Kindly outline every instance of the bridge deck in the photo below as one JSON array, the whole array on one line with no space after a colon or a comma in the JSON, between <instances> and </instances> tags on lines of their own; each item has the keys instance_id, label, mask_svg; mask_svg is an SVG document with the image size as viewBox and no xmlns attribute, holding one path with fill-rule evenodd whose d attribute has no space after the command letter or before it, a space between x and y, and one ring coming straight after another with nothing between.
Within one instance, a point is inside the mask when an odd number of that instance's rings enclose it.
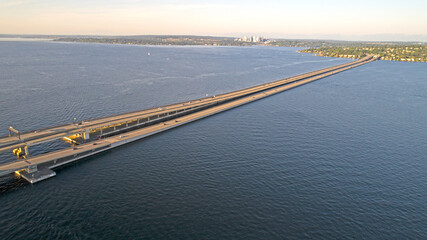
<instances>
[{"instance_id":1,"label":"bridge deck","mask_svg":"<svg viewBox=\"0 0 427 240\"><path fill-rule=\"evenodd\" d=\"M30 168L30 166L48 164L45 168L51 168L85 157L95 154L102 151L128 143L166 130L194 121L223 111L264 98L283 91L332 75L370 62L376 60L375 58L370 58L363 61L357 61L353 64L335 70L299 81L291 83L241 98L218 105L190 114L171 120L140 129L128 132L121 135L115 136L78 146L74 148L70 148L33 157L23 160L0 165L0 176L17 171Z\"/></svg>"},{"instance_id":2,"label":"bridge deck","mask_svg":"<svg viewBox=\"0 0 427 240\"><path fill-rule=\"evenodd\" d=\"M113 116L84 121L78 124L70 124L36 130L23 133L20 135L20 139L14 136L10 137L4 137L0 138L0 152L8 151L12 149L28 145L32 145L76 134L80 134L93 129L97 129L113 125L120 124L131 121L157 115L166 114L191 108L195 108L210 104L216 104L252 94L285 84L297 81L336 70L342 68L354 65L367 60L367 58L356 61L316 71L268 83L211 97L203 98L185 102L158 107L134 112L121 114Z\"/></svg>"}]
</instances>

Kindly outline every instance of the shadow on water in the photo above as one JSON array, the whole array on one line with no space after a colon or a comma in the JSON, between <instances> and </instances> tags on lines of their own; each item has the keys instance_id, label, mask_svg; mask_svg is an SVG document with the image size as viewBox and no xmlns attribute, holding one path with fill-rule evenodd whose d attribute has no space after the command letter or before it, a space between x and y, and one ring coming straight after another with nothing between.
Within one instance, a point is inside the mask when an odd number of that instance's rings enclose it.
<instances>
[{"instance_id":1,"label":"shadow on water","mask_svg":"<svg viewBox=\"0 0 427 240\"><path fill-rule=\"evenodd\" d=\"M6 194L18 189L24 186L31 184L21 177L15 174L11 174L4 176L0 177L0 197L5 195ZM81 164L94 160L98 160L111 152L111 150L107 150L107 151L99 153L93 156L89 156L89 157L78 160L78 161L66 164L53 169L59 175L60 172L64 172L73 168ZM49 180L48 178L47 180L43 180L45 181Z\"/></svg>"},{"instance_id":2,"label":"shadow on water","mask_svg":"<svg viewBox=\"0 0 427 240\"><path fill-rule=\"evenodd\" d=\"M5 195L6 194L14 191L26 185L30 184L30 183L15 174L11 174L9 175L0 177L0 197Z\"/></svg>"},{"instance_id":3,"label":"shadow on water","mask_svg":"<svg viewBox=\"0 0 427 240\"><path fill-rule=\"evenodd\" d=\"M120 147L116 149L110 149L92 156L87 157L52 169L60 176L60 172L64 172L69 170L80 165L93 160L101 160L101 158L109 154L113 151L120 149L125 149L133 145L142 140L145 140L177 129L174 128L166 132L162 132L145 138L138 141L132 142ZM0 196L4 196L4 195L20 188L29 184L31 184L21 177L15 174L11 174L4 176L0 177Z\"/></svg>"},{"instance_id":4,"label":"shadow on water","mask_svg":"<svg viewBox=\"0 0 427 240\"><path fill-rule=\"evenodd\" d=\"M59 176L61 172L67 171L80 165L93 160L99 160L103 157L110 154L113 151L120 149L126 149L126 147L130 147L140 141L149 138L156 137L154 136L164 134L167 132L162 132L155 135L149 136L141 140L129 143L116 149L110 149L92 156L87 157L58 167L53 169ZM0 196L11 192L29 184L31 184L24 179L19 176L15 174L10 174L5 176L0 177ZM168 131L176 130L177 129L172 129Z\"/></svg>"}]
</instances>

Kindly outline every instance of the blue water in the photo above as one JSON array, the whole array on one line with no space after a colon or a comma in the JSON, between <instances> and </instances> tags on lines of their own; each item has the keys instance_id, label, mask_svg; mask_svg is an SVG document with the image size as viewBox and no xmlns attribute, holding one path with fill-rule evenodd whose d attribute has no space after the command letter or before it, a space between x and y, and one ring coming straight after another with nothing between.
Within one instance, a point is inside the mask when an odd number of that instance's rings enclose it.
<instances>
[{"instance_id":1,"label":"blue water","mask_svg":"<svg viewBox=\"0 0 427 240\"><path fill-rule=\"evenodd\" d=\"M425 239L427 230L427 76L425 63L412 63L377 61L184 126L107 152L57 170L57 177L32 185L13 177L0 179L0 239L310 239ZM297 48L243 47L151 47L95 44L73 44L50 42L0 42L0 130L5 136L10 125L22 131L79 120L93 118L217 94L279 79L351 61L347 59L324 58L295 52Z\"/></svg>"}]
</instances>

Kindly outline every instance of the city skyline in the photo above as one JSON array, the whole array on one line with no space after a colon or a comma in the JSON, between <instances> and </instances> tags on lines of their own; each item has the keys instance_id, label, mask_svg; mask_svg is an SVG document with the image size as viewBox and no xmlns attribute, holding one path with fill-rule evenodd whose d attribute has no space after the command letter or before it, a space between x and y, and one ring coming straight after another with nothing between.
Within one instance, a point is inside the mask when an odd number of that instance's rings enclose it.
<instances>
[{"instance_id":1,"label":"city skyline","mask_svg":"<svg viewBox=\"0 0 427 240\"><path fill-rule=\"evenodd\" d=\"M261 3L254 1L206 1L202 3L190 0L182 1L163 0L159 1L116 0L104 1L91 0L70 2L47 0L38 1L30 0L5 0L0 2L0 34L47 34L70 35L76 34L93 35L195 35L230 36L240 37L254 35L263 36L267 38L289 38L385 41L427 41L427 16L423 13L427 12L427 2L419 0L402 1L371 1L363 0L355 2L347 2L332 0L319 2L311 0L299 1L286 1L268 0Z\"/></svg>"}]
</instances>

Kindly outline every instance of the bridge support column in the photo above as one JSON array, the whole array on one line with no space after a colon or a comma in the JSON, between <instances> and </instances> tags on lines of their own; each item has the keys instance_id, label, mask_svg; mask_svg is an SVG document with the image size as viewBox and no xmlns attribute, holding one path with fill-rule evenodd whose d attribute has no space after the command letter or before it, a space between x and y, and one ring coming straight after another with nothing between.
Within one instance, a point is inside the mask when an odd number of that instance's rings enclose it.
<instances>
[{"instance_id":1,"label":"bridge support column","mask_svg":"<svg viewBox=\"0 0 427 240\"><path fill-rule=\"evenodd\" d=\"M30 165L25 169L27 173L33 173L37 171L38 170L37 165Z\"/></svg>"},{"instance_id":2,"label":"bridge support column","mask_svg":"<svg viewBox=\"0 0 427 240\"><path fill-rule=\"evenodd\" d=\"M89 130L86 130L83 134L83 136L84 140L88 140L90 137Z\"/></svg>"}]
</instances>

